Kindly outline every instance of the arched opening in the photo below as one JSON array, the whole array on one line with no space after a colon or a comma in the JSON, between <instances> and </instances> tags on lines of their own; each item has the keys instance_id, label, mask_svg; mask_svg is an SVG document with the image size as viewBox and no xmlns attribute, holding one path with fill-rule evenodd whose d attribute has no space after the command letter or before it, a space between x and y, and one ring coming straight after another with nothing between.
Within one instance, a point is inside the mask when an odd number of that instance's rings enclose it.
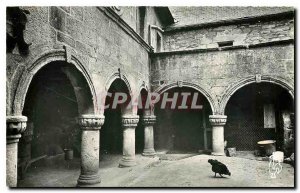
<instances>
[{"instance_id":1,"label":"arched opening","mask_svg":"<svg viewBox=\"0 0 300 193\"><path fill-rule=\"evenodd\" d=\"M155 149L158 151L164 151L177 153L186 152L197 152L201 150L207 150L211 149L211 130L208 117L212 114L212 110L208 101L200 92L192 88L186 87L176 87L168 90L161 94L160 101L155 106L155 112L157 119L157 123L155 127ZM166 92L169 98L171 98L178 93L178 98L176 101L175 109L171 107L171 102L167 102L165 108L163 108L163 96ZM186 108L184 109L180 106L184 106L183 94L188 93L186 104Z\"/></svg>"},{"instance_id":2,"label":"arched opening","mask_svg":"<svg viewBox=\"0 0 300 193\"><path fill-rule=\"evenodd\" d=\"M22 114L28 117L27 129L20 141L18 154L20 161L18 165L20 166L19 171L20 177L23 178L25 170L35 169L40 167L47 168L57 168L64 167L69 163L65 158L65 154L66 150L73 151L74 161L76 167L80 168L81 138L81 130L75 119L82 113L89 113L93 111L93 104L91 92L85 78L76 67L68 63L61 61L51 62L40 69L33 77L30 83L26 96Z\"/></svg>"},{"instance_id":3,"label":"arched opening","mask_svg":"<svg viewBox=\"0 0 300 193\"><path fill-rule=\"evenodd\" d=\"M127 110L127 106L129 103L131 98L129 94L129 90L125 82L122 79L118 78L113 81L108 90L108 93L105 100L105 106L107 107L104 112L105 119L104 124L101 129L100 142L100 154L101 152L100 159L102 160L106 160L108 154L111 155L121 155L123 150L123 132L122 125L121 120L122 122L122 116ZM127 99L124 103L117 103L117 99L121 101L123 97L119 95L117 95L121 93L126 95Z\"/></svg>"},{"instance_id":4,"label":"arched opening","mask_svg":"<svg viewBox=\"0 0 300 193\"><path fill-rule=\"evenodd\" d=\"M226 105L225 111L225 115L227 115L227 122L225 126L225 139L227 142L227 147L235 147L240 151L250 151L258 149L257 142L263 140L276 140L276 150L283 150L285 140L289 134L290 126L291 122L290 118L290 114L294 112L294 106L292 98L288 91L278 85L265 82L261 83L253 83L243 87L233 94Z\"/></svg>"},{"instance_id":5,"label":"arched opening","mask_svg":"<svg viewBox=\"0 0 300 193\"><path fill-rule=\"evenodd\" d=\"M139 116L139 120L140 120L136 128L135 133L135 141L136 143L135 148L136 154L140 154L143 152L144 146L144 126L142 121L143 117L147 112L145 112L150 110L145 108L145 104L147 99L148 93L145 89L142 89L140 93L138 104L138 109L137 113Z\"/></svg>"}]
</instances>

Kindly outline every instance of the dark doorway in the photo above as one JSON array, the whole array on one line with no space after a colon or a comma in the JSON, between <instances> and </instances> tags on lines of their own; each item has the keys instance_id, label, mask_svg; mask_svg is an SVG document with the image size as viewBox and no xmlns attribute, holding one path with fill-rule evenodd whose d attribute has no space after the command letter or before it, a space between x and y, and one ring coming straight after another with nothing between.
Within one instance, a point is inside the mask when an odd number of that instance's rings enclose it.
<instances>
[{"instance_id":1,"label":"dark doorway","mask_svg":"<svg viewBox=\"0 0 300 193\"><path fill-rule=\"evenodd\" d=\"M172 97L174 93L178 93L178 98L175 109L170 108L171 103L167 104L166 108L164 109L161 108L162 94L160 102L156 104L155 109L155 113L157 117L157 123L155 127L155 149L159 151L161 150L171 152L179 153L184 152L197 152L200 150L206 150L211 148L211 139L209 138L211 132L210 127L208 120L208 116L211 115L211 109L208 100L200 93L194 89L186 87L180 88L174 88L168 91L168 98ZM191 95L187 100L188 109L182 109L178 108L182 103L182 93L191 93ZM192 109L191 106L193 97L196 92L198 95L196 103L198 105L202 105L202 109Z\"/></svg>"},{"instance_id":2,"label":"dark doorway","mask_svg":"<svg viewBox=\"0 0 300 193\"><path fill-rule=\"evenodd\" d=\"M63 149L73 149L76 157L80 157L80 149L81 131L76 123L76 119L78 116L78 106L76 96L74 92L74 89L70 81L66 75L62 70L66 65L64 62L53 62L42 68L34 77L27 92L23 114L28 117L28 127L33 130L33 136L31 148L32 158L44 155L53 156L63 153ZM23 146L21 142L19 146Z\"/></svg>"},{"instance_id":3,"label":"dark doorway","mask_svg":"<svg viewBox=\"0 0 300 193\"><path fill-rule=\"evenodd\" d=\"M18 160L18 174L21 179L26 178L25 173L30 172L34 172L45 169L51 171L57 169L63 170L71 167L80 168L81 138L81 129L77 123L77 117L82 114L88 113L92 113L94 108L93 105L91 90L83 74L72 64L61 61L55 62L51 62L43 67L33 76L26 95L25 102L22 114L28 117L27 127L19 143ZM65 152L68 152L67 156L65 158Z\"/></svg>"},{"instance_id":4,"label":"dark doorway","mask_svg":"<svg viewBox=\"0 0 300 193\"><path fill-rule=\"evenodd\" d=\"M139 115L139 121L135 131L135 150L137 154L139 154L143 152L144 148L144 127L143 122L142 120L147 110L147 113L150 113L149 108L150 107L145 108L146 100L147 102L148 92L147 93L146 89L143 88L140 93L138 100L138 110L137 114Z\"/></svg>"},{"instance_id":5,"label":"dark doorway","mask_svg":"<svg viewBox=\"0 0 300 193\"><path fill-rule=\"evenodd\" d=\"M129 93L127 86L124 82L124 81L120 79L116 79L111 85L108 91L108 93L112 93L112 96L107 96L105 101L105 105L108 106L109 104L109 108L105 109L104 116L105 114L105 120L104 124L101 129L100 142L100 147L101 153L102 155L109 154L122 154L123 150L123 131L121 121L122 116L124 108L126 108L126 103L127 105L130 100ZM126 101L124 105L118 104L115 109L112 107L115 94L119 92L120 93L126 93L128 98L127 103Z\"/></svg>"},{"instance_id":6,"label":"dark doorway","mask_svg":"<svg viewBox=\"0 0 300 193\"><path fill-rule=\"evenodd\" d=\"M140 118L140 120L136 128L135 133L135 142L136 154L141 154L143 152L144 148L144 127L141 120L143 116L143 109L138 109L138 114Z\"/></svg>"},{"instance_id":7,"label":"dark doorway","mask_svg":"<svg viewBox=\"0 0 300 193\"><path fill-rule=\"evenodd\" d=\"M253 150L257 148L257 142L261 140L276 140L276 146L277 150L282 150L283 146L285 128L289 127L286 121L284 121L285 117L289 117L289 114L293 112L293 100L288 92L280 86L269 83L261 83L257 84L251 84L242 88L232 95L226 107L225 112L228 118L225 127L225 140L227 140L227 147L235 147L239 150Z\"/></svg>"}]
</instances>

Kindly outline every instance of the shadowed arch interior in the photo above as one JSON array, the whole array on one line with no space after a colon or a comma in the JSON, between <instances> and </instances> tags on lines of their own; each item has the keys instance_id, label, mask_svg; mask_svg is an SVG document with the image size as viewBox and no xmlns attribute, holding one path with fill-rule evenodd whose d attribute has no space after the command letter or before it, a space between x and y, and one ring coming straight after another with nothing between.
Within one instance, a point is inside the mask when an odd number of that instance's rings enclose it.
<instances>
[{"instance_id":1,"label":"shadowed arch interior","mask_svg":"<svg viewBox=\"0 0 300 193\"><path fill-rule=\"evenodd\" d=\"M71 64L64 62L57 61L55 62L50 62L39 70L33 77L26 94L24 107L22 114L28 117L27 132L33 131L33 137L30 144L26 143L26 139L22 138L19 144L19 158L24 161L44 155L48 156L53 156L53 160L66 149L73 149L75 157L79 157L81 149L81 130L77 124L76 119L80 114L89 113L93 113L94 109L93 104L92 95L87 82L85 78L77 68Z\"/></svg>"},{"instance_id":2,"label":"shadowed arch interior","mask_svg":"<svg viewBox=\"0 0 300 193\"><path fill-rule=\"evenodd\" d=\"M284 144L284 135L289 126L289 114L294 112L293 100L289 92L278 85L269 83L253 83L243 87L233 94L226 105L225 111L225 115L227 115L227 122L225 126L225 139L228 147L235 147L239 150L252 150L257 149L257 142L261 140L266 140L271 139L276 140L276 144L277 150L283 150Z\"/></svg>"},{"instance_id":3,"label":"shadowed arch interior","mask_svg":"<svg viewBox=\"0 0 300 193\"><path fill-rule=\"evenodd\" d=\"M155 149L159 151L162 150L166 150L170 152L197 152L200 150L204 150L211 149L211 132L209 123L208 116L212 114L212 110L208 101L200 92L192 88L186 87L176 87L171 89L170 89L161 94L161 99L155 106L155 114L157 118L157 123L155 126ZM172 97L174 93L178 93L178 98L175 109L170 108L171 103L167 103L165 110L161 108L162 99L164 93L168 93L168 98ZM182 101L182 93L190 93L187 102L188 109L178 109ZM198 95L196 102L197 105L202 105L202 109L192 109L191 107L192 99L196 92Z\"/></svg>"},{"instance_id":4,"label":"shadowed arch interior","mask_svg":"<svg viewBox=\"0 0 300 193\"><path fill-rule=\"evenodd\" d=\"M252 77L250 77L240 80L232 86L226 90L222 96L220 103L220 106L219 113L224 114L225 110L225 108L228 102L232 95L240 89L248 85L255 83L257 83L256 77L250 76ZM292 98L294 101L295 96L294 91L294 86L288 83L289 82L280 77L275 77L267 75L262 75L261 78L260 83L268 83L272 84L277 85L286 90Z\"/></svg>"},{"instance_id":5,"label":"shadowed arch interior","mask_svg":"<svg viewBox=\"0 0 300 193\"><path fill-rule=\"evenodd\" d=\"M106 95L105 105L110 107L105 109L104 113L105 117L105 122L101 129L100 141L101 155L101 159L105 159L105 154L118 154L122 153L123 141L123 133L121 121L122 114L126 113L126 108L129 103L131 98L129 94L129 90L125 82L122 79L118 78L113 81L108 90L108 93L111 93L111 96ZM127 99L125 103L116 105L116 108L113 107L114 100L116 93L126 93ZM121 100L121 97L118 98Z\"/></svg>"},{"instance_id":6,"label":"shadowed arch interior","mask_svg":"<svg viewBox=\"0 0 300 193\"><path fill-rule=\"evenodd\" d=\"M138 104L139 104L137 113L139 116L139 120L140 120L136 128L135 133L135 143L136 143L135 147L136 149L136 153L142 153L144 148L144 127L141 120L145 114L145 113L149 113L149 109L146 109L145 106L148 94L147 90L143 88L140 93L139 97L139 101ZM141 109L140 107L141 105Z\"/></svg>"}]
</instances>

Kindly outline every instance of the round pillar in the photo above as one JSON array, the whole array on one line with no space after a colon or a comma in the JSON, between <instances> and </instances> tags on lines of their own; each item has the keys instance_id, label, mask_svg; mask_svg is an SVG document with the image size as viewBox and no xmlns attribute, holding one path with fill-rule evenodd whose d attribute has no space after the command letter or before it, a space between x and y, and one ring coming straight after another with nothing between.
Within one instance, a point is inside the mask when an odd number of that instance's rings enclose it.
<instances>
[{"instance_id":1,"label":"round pillar","mask_svg":"<svg viewBox=\"0 0 300 193\"><path fill-rule=\"evenodd\" d=\"M223 115L210 115L209 118L212 128L212 155L220 156L224 156L225 155L224 150L224 125L226 124L227 116Z\"/></svg>"},{"instance_id":2,"label":"round pillar","mask_svg":"<svg viewBox=\"0 0 300 193\"><path fill-rule=\"evenodd\" d=\"M136 165L135 154L135 129L139 121L139 116L137 115L126 115L122 116L123 138L123 156L119 164L119 167L129 167L134 166Z\"/></svg>"},{"instance_id":3,"label":"round pillar","mask_svg":"<svg viewBox=\"0 0 300 193\"><path fill-rule=\"evenodd\" d=\"M90 186L98 184L101 182L99 171L99 155L100 143L99 139L100 135L100 129L104 122L104 115L92 115L85 114L87 115L82 115L78 118L78 122L82 130L81 153L81 173L78 180L78 186Z\"/></svg>"},{"instance_id":4,"label":"round pillar","mask_svg":"<svg viewBox=\"0 0 300 193\"><path fill-rule=\"evenodd\" d=\"M28 164L31 159L31 144L33 136L33 123L31 122L27 122L27 126L25 131L23 133L18 146L19 147L18 152L19 162L21 165L19 168L19 176L22 178L20 179L24 179L25 173L28 166L27 164Z\"/></svg>"},{"instance_id":5,"label":"round pillar","mask_svg":"<svg viewBox=\"0 0 300 193\"><path fill-rule=\"evenodd\" d=\"M142 122L144 126L144 149L142 154L143 156L147 156L151 157L155 156L154 143L154 138L153 125L155 124L156 120L156 116L152 115L147 115L143 117Z\"/></svg>"},{"instance_id":6,"label":"round pillar","mask_svg":"<svg viewBox=\"0 0 300 193\"><path fill-rule=\"evenodd\" d=\"M7 116L6 119L7 138L6 143L6 182L7 186L12 187L16 187L17 185L17 174L18 148L18 144L19 140L21 137L21 133L25 131L26 127L27 117L23 116Z\"/></svg>"}]
</instances>

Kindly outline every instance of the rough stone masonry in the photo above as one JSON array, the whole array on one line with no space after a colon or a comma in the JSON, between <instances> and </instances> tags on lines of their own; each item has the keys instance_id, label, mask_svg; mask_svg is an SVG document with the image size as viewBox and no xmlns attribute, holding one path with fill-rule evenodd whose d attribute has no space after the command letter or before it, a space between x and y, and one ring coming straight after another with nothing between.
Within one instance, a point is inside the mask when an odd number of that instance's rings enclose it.
<instances>
[{"instance_id":1,"label":"rough stone masonry","mask_svg":"<svg viewBox=\"0 0 300 193\"><path fill-rule=\"evenodd\" d=\"M155 156L156 151L171 152L208 152L213 155L225 156L225 147L234 147L238 150L256 150L258 141L271 139L276 141L276 150L285 150L292 126L290 117L294 111L294 9L289 7L152 7L33 7L21 7L6 12L7 45L11 45L6 54L6 64L7 166L7 185L12 188L17 186L18 173L25 172L33 164L51 156L57 156L66 150L74 150L74 156L81 157L81 173L78 180L78 186L92 186L101 183L101 168L99 171L99 162L102 153L121 154L120 167L136 166L135 153L141 153L145 156ZM159 108L159 104L153 104L146 108L128 108L128 103L118 105L116 109L103 109L110 103L106 94L118 92L146 97L149 93L168 94L170 98L175 93L197 93L197 104L204 107L197 110L178 110L178 103L175 110ZM30 131L25 143L21 138L26 126ZM22 34L18 29L20 15L24 16ZM26 48L11 43L21 39Z\"/></svg>"}]
</instances>

